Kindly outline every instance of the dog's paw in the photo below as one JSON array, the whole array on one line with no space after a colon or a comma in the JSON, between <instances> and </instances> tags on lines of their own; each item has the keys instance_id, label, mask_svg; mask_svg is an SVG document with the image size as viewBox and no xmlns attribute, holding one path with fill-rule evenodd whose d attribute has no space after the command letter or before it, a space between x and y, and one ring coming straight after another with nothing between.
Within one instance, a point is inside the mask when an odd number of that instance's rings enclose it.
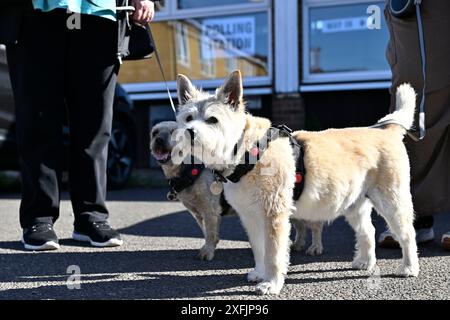
<instances>
[{"instance_id":1,"label":"dog's paw","mask_svg":"<svg viewBox=\"0 0 450 320\"><path fill-rule=\"evenodd\" d=\"M258 283L263 281L264 279L264 273L256 270L257 269L254 269L248 273L247 276L247 281L251 283Z\"/></svg>"},{"instance_id":2,"label":"dog's paw","mask_svg":"<svg viewBox=\"0 0 450 320\"><path fill-rule=\"evenodd\" d=\"M173 191L169 191L166 196L169 201L178 201L177 194Z\"/></svg>"},{"instance_id":3,"label":"dog's paw","mask_svg":"<svg viewBox=\"0 0 450 320\"><path fill-rule=\"evenodd\" d=\"M297 241L293 243L292 242L291 249L291 250L301 252L299 251L303 251L305 247L305 243L302 241Z\"/></svg>"},{"instance_id":4,"label":"dog's paw","mask_svg":"<svg viewBox=\"0 0 450 320\"><path fill-rule=\"evenodd\" d=\"M321 245L313 244L307 249L306 254L312 256L321 255L323 252L323 246Z\"/></svg>"},{"instance_id":5,"label":"dog's paw","mask_svg":"<svg viewBox=\"0 0 450 320\"><path fill-rule=\"evenodd\" d=\"M198 257L199 259L205 261L209 261L213 260L214 256L215 248L210 246L205 245L199 250Z\"/></svg>"},{"instance_id":6,"label":"dog's paw","mask_svg":"<svg viewBox=\"0 0 450 320\"><path fill-rule=\"evenodd\" d=\"M266 281L259 283L256 287L256 293L262 295L268 295L270 294L275 295L279 294L283 286L283 282L281 281L276 282L274 281Z\"/></svg>"},{"instance_id":7,"label":"dog's paw","mask_svg":"<svg viewBox=\"0 0 450 320\"><path fill-rule=\"evenodd\" d=\"M419 274L420 269L419 265L415 266L408 265L410 266L401 265L398 271L397 272L398 275L404 277L417 277Z\"/></svg>"},{"instance_id":8,"label":"dog's paw","mask_svg":"<svg viewBox=\"0 0 450 320\"><path fill-rule=\"evenodd\" d=\"M358 270L365 270L369 271L369 272L373 270L376 264L376 259L369 259L357 258L353 260L352 264L352 268Z\"/></svg>"}]
</instances>

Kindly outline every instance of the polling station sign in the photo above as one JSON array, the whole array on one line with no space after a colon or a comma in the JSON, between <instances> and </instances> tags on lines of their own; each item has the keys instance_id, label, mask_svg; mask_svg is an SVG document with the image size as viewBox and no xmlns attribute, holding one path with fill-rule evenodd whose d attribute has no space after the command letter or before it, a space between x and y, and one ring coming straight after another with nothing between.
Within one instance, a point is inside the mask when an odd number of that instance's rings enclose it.
<instances>
[{"instance_id":1,"label":"polling station sign","mask_svg":"<svg viewBox=\"0 0 450 320\"><path fill-rule=\"evenodd\" d=\"M255 16L239 16L241 17L204 19L202 22L202 55L204 58L211 57L222 57L226 58L243 56L247 55L252 56L255 54L256 28Z\"/></svg>"}]
</instances>

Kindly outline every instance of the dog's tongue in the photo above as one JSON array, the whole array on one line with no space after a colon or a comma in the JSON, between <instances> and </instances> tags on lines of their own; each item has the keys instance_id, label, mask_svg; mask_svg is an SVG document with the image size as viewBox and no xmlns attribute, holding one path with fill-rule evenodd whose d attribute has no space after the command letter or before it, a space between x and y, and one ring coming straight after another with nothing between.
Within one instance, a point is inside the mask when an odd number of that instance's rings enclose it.
<instances>
[{"instance_id":1,"label":"dog's tongue","mask_svg":"<svg viewBox=\"0 0 450 320\"><path fill-rule=\"evenodd\" d=\"M169 157L169 153L167 152L159 152L154 154L155 157L158 161L165 160Z\"/></svg>"}]
</instances>

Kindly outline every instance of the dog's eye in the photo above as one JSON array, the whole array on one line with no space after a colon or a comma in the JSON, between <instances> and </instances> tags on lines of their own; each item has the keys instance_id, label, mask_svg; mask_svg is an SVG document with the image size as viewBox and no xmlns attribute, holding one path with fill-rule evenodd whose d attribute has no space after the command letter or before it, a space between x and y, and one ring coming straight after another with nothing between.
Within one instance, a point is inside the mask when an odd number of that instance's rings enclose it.
<instances>
[{"instance_id":1,"label":"dog's eye","mask_svg":"<svg viewBox=\"0 0 450 320\"><path fill-rule=\"evenodd\" d=\"M191 122L193 119L192 115L189 115L187 116L185 121L187 122Z\"/></svg>"},{"instance_id":2,"label":"dog's eye","mask_svg":"<svg viewBox=\"0 0 450 320\"><path fill-rule=\"evenodd\" d=\"M155 130L152 132L152 136L156 136L159 132L158 130Z\"/></svg>"},{"instance_id":3,"label":"dog's eye","mask_svg":"<svg viewBox=\"0 0 450 320\"><path fill-rule=\"evenodd\" d=\"M218 119L215 117L211 117L207 119L204 121L208 124L216 124L218 123Z\"/></svg>"}]
</instances>

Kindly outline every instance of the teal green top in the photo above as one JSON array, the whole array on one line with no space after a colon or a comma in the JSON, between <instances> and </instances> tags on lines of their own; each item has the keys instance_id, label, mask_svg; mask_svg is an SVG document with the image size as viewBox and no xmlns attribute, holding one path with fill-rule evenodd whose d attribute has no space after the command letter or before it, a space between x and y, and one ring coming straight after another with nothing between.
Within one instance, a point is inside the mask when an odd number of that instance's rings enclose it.
<instances>
[{"instance_id":1,"label":"teal green top","mask_svg":"<svg viewBox=\"0 0 450 320\"><path fill-rule=\"evenodd\" d=\"M110 19L116 21L116 0L33 0L33 5L35 9L40 10L47 12L59 8L65 9L76 13L95 15Z\"/></svg>"}]
</instances>

